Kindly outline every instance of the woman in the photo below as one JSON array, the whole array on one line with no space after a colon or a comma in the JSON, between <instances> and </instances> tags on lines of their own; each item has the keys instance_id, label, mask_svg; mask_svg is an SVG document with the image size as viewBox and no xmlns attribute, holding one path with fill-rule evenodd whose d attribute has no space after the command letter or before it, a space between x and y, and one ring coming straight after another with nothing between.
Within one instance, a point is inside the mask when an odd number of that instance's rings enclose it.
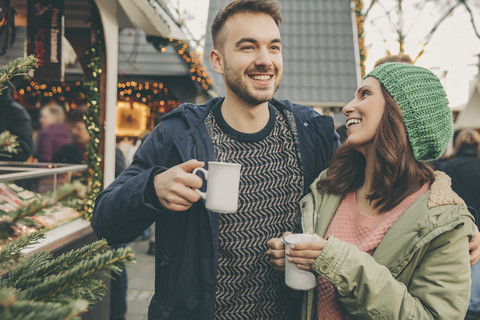
<instances>
[{"instance_id":1,"label":"woman","mask_svg":"<svg viewBox=\"0 0 480 320\"><path fill-rule=\"evenodd\" d=\"M315 297L313 291L306 293L302 313L302 319L462 319L467 311L470 286L470 273L468 243L474 232L474 222L463 201L451 190L449 177L439 172L433 172L423 161L435 159L442 154L452 134L452 120L445 93L438 79L426 69L404 63L387 63L379 66L366 76L351 102L342 109L347 118L347 141L338 150L330 166L311 186L311 191L300 203L303 230L307 233L315 233L322 237L318 242L296 244L284 254L299 268L313 271L317 276L318 283ZM272 239L268 244L271 261L278 270L282 265L273 243L279 239Z\"/></svg>"},{"instance_id":2,"label":"woman","mask_svg":"<svg viewBox=\"0 0 480 320\"><path fill-rule=\"evenodd\" d=\"M40 111L40 122L41 128L37 135L36 146L36 156L39 162L51 162L55 152L65 145L70 144L71 140L68 128L64 125L65 113L62 107L56 104L47 104Z\"/></svg>"}]
</instances>

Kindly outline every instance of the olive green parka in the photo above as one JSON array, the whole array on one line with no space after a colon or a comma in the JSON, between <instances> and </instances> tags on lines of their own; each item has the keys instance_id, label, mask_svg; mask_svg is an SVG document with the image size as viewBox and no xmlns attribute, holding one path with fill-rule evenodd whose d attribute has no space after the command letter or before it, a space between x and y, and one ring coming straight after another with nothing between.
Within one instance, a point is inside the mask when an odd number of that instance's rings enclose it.
<instances>
[{"instance_id":1,"label":"olive green parka","mask_svg":"<svg viewBox=\"0 0 480 320\"><path fill-rule=\"evenodd\" d=\"M332 282L340 302L347 311L346 319L463 319L468 307L470 292L470 270L468 244L474 233L474 221L462 199L451 190L449 177L441 172L435 172L435 179L428 192L422 195L408 208L402 214L385 235L372 256L359 250L353 245L337 239L333 237L329 237L323 250L312 266L315 273L323 276ZM311 192L301 200L302 224L304 233L313 233L324 236L341 200L341 196L326 193L317 188L317 181L325 174L325 170L311 186ZM314 319L316 305L314 289L305 293L302 309L302 319Z\"/></svg>"}]
</instances>

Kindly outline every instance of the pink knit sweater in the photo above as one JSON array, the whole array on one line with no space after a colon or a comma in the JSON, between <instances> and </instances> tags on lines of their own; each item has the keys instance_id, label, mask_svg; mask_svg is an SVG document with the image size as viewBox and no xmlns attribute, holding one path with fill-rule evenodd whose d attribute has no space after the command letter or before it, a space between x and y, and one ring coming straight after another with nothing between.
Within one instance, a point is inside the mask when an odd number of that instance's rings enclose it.
<instances>
[{"instance_id":1,"label":"pink knit sweater","mask_svg":"<svg viewBox=\"0 0 480 320\"><path fill-rule=\"evenodd\" d=\"M378 216L372 216L364 214L358 209L356 202L356 193L352 192L346 195L342 200L328 228L325 237L331 236L355 245L362 251L366 252L372 255L380 242L388 230L404 211L421 195L428 191L430 185L426 184L416 192L406 198L396 207L390 211ZM318 320L330 320L343 319L345 313L335 296L335 292L331 282L321 276L317 276L318 287L317 308Z\"/></svg>"}]
</instances>

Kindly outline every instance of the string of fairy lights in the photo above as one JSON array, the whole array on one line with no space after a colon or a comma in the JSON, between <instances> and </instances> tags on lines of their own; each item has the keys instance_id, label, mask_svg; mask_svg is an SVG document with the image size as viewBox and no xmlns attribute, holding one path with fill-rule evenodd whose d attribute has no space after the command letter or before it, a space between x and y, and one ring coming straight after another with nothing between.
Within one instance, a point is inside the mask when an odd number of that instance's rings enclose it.
<instances>
[{"instance_id":1,"label":"string of fairy lights","mask_svg":"<svg viewBox=\"0 0 480 320\"><path fill-rule=\"evenodd\" d=\"M209 90L213 87L213 82L211 78L209 78L207 73L204 67L200 63L199 58L186 42L181 40L169 39L171 43L178 53L184 60L190 66L189 71L191 75L191 79L196 82L202 86L204 90Z\"/></svg>"},{"instance_id":2,"label":"string of fairy lights","mask_svg":"<svg viewBox=\"0 0 480 320\"><path fill-rule=\"evenodd\" d=\"M94 41L89 49L87 49L83 58L85 67L87 80L83 82L82 96L83 93L88 110L84 118L88 132L90 136L90 140L86 147L87 155L87 162L89 169L89 186L86 198L84 204L84 212L85 218L89 220L93 213L94 201L102 189L103 175L101 168L102 157L99 152L99 147L101 136L101 131L99 118L100 116L100 77L103 71L101 67L102 61L102 55L105 51L104 37L100 22L101 21L96 10L92 10L91 26L94 33Z\"/></svg>"},{"instance_id":3,"label":"string of fairy lights","mask_svg":"<svg viewBox=\"0 0 480 320\"><path fill-rule=\"evenodd\" d=\"M17 91L16 98L20 100L26 105L36 106L36 108L53 101L66 104L67 109L86 104L88 110L84 119L90 136L90 141L86 147L87 155L89 190L83 207L85 216L89 220L93 212L94 201L102 188L103 176L101 168L102 158L99 152L99 146L101 139L101 130L99 122L100 110L100 77L103 71L101 67L102 56L105 51L104 39L100 18L97 11L92 9L92 18L89 22L94 34L94 41L90 48L86 50L83 60L86 81L54 82L41 82L32 81ZM180 103L162 82L154 81L127 81L118 83L118 101L137 102L147 105L153 113L165 113L177 107ZM187 65L192 80L206 91L212 89L213 82L202 65L198 56L185 41L165 38L163 43L171 44Z\"/></svg>"},{"instance_id":4,"label":"string of fairy lights","mask_svg":"<svg viewBox=\"0 0 480 320\"><path fill-rule=\"evenodd\" d=\"M353 9L355 13L356 18L357 32L358 44L359 48L360 62L360 66L362 78L365 74L366 66L365 68L366 54L366 49L364 45L364 22L365 18L362 12L363 8L363 0L353 0L354 7Z\"/></svg>"},{"instance_id":5,"label":"string of fairy lights","mask_svg":"<svg viewBox=\"0 0 480 320\"><path fill-rule=\"evenodd\" d=\"M154 82L146 81L144 82L128 81L126 82L118 82L118 91L117 101L136 102L144 104L150 108L155 113L165 113L177 107L180 103L172 93L165 87L163 82Z\"/></svg>"},{"instance_id":6,"label":"string of fairy lights","mask_svg":"<svg viewBox=\"0 0 480 320\"><path fill-rule=\"evenodd\" d=\"M86 101L87 94L83 83L79 81L71 82L63 82L59 83L55 82L50 83L48 82L41 82L31 81L26 87L18 90L17 93L17 98L22 100L25 104L41 106L50 101L67 102L74 102L77 104L84 104Z\"/></svg>"},{"instance_id":7,"label":"string of fairy lights","mask_svg":"<svg viewBox=\"0 0 480 320\"><path fill-rule=\"evenodd\" d=\"M77 105L88 104L89 89L82 81L60 82L38 82L32 81L24 88L20 89L17 93L17 98L21 100L27 105L33 105L39 107L51 101L73 103ZM153 81L126 81L118 83L117 101L136 102L142 103L153 109L153 112L165 113L177 107L180 103L177 99L168 89L163 82ZM213 81L208 75L204 67L200 63L198 56L193 52L185 41L170 39L166 39L167 43L171 44L188 65L192 80L200 85L204 90L208 90L212 89ZM94 62L90 62L90 67L93 68L90 72L90 76L95 78L101 74L100 66L95 66ZM91 56L93 51L86 56ZM100 59L96 62L100 63ZM100 50L92 48L94 50Z\"/></svg>"},{"instance_id":8,"label":"string of fairy lights","mask_svg":"<svg viewBox=\"0 0 480 320\"><path fill-rule=\"evenodd\" d=\"M16 98L22 101L22 104L40 107L51 101L68 103L73 109L77 105L89 105L88 93L90 89L82 82L78 81L57 83L42 83L31 81L26 87L17 91ZM141 103L151 108L152 112L159 113L165 113L177 107L180 103L174 95L168 89L163 82L151 81L125 81L117 83L117 100L120 101ZM100 69L96 71L100 74Z\"/></svg>"}]
</instances>

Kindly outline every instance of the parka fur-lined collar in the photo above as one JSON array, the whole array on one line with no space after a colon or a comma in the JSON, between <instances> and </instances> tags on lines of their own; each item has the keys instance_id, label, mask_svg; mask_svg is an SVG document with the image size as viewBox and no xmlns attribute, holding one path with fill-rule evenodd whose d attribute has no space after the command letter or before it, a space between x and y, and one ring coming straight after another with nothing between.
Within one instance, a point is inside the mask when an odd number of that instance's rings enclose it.
<instances>
[{"instance_id":1,"label":"parka fur-lined collar","mask_svg":"<svg viewBox=\"0 0 480 320\"><path fill-rule=\"evenodd\" d=\"M464 200L454 192L451 188L451 179L448 175L441 171L435 171L435 180L430 187L430 191L427 203L429 209L439 206L453 204L464 204Z\"/></svg>"},{"instance_id":2,"label":"parka fur-lined collar","mask_svg":"<svg viewBox=\"0 0 480 320\"><path fill-rule=\"evenodd\" d=\"M451 178L445 173L441 171L434 171L435 179L430 188L427 204L428 208L433 208L439 206L453 204L464 204L464 200L454 192L451 188ZM310 185L310 190L318 189L317 186L318 181L326 176L327 169L323 171L317 179Z\"/></svg>"}]
</instances>

